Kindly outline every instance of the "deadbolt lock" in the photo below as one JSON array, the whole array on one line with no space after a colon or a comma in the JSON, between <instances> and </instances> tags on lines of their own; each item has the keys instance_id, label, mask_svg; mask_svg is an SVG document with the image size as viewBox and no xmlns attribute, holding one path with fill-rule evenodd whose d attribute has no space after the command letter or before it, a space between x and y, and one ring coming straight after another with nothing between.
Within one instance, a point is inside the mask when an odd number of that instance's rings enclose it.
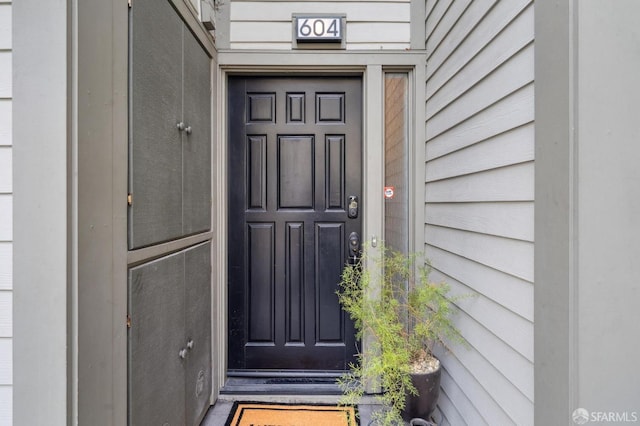
<instances>
[{"instance_id":1,"label":"deadbolt lock","mask_svg":"<svg viewBox=\"0 0 640 426\"><path fill-rule=\"evenodd\" d=\"M352 219L357 218L358 216L358 197L356 196L349 196L348 199L348 217Z\"/></svg>"}]
</instances>

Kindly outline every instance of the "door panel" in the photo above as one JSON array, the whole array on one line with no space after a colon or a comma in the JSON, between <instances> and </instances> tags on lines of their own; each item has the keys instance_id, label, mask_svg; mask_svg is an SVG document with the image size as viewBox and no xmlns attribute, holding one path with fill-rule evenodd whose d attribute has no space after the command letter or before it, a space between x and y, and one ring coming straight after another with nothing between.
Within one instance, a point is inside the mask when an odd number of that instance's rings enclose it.
<instances>
[{"instance_id":1,"label":"door panel","mask_svg":"<svg viewBox=\"0 0 640 426\"><path fill-rule=\"evenodd\" d=\"M316 244L315 251L315 283L336 283L340 281L340 275L346 260L344 249L344 242L346 238L343 223L316 223L315 240ZM332 343L338 343L344 340L344 316L339 305L336 301L336 286L326 285L318 285L316 289L316 340L315 344Z\"/></svg>"},{"instance_id":2,"label":"door panel","mask_svg":"<svg viewBox=\"0 0 640 426\"><path fill-rule=\"evenodd\" d=\"M344 210L345 196L344 191L345 187L344 172L344 137L337 135L327 135L325 143L325 149L326 155L325 160L326 164L325 168L326 172L325 181L326 209Z\"/></svg>"},{"instance_id":3,"label":"door panel","mask_svg":"<svg viewBox=\"0 0 640 426\"><path fill-rule=\"evenodd\" d=\"M314 195L314 166L315 162L314 155L314 148L315 142L313 136L279 136L278 141L278 162L276 166L278 170L278 209L292 208L297 209L313 209Z\"/></svg>"},{"instance_id":4,"label":"door panel","mask_svg":"<svg viewBox=\"0 0 640 426\"><path fill-rule=\"evenodd\" d=\"M252 314L248 316L249 320L248 329L248 342L258 344L273 343L275 338L274 328L275 310L274 302L275 282L275 275L274 262L275 258L274 247L274 223L248 223L248 274L247 278L248 302L247 308Z\"/></svg>"},{"instance_id":5,"label":"door panel","mask_svg":"<svg viewBox=\"0 0 640 426\"><path fill-rule=\"evenodd\" d=\"M335 293L342 269L347 259L347 236L352 232L361 232L361 215L349 219L346 209L349 195L361 197L361 82L359 78L250 78L232 77L229 81L229 363L229 369L299 369L344 370L353 359L355 344L353 325L341 310Z\"/></svg>"},{"instance_id":6,"label":"door panel","mask_svg":"<svg viewBox=\"0 0 640 426\"><path fill-rule=\"evenodd\" d=\"M304 329L304 301L305 297L304 286L304 223L300 222L290 222L286 224L286 250L285 254L286 298L285 306L286 336L285 340L287 344L296 343L303 343Z\"/></svg>"},{"instance_id":7,"label":"door panel","mask_svg":"<svg viewBox=\"0 0 640 426\"><path fill-rule=\"evenodd\" d=\"M256 135L248 137L247 144L247 166L248 170L247 187L247 193L248 209L266 210L266 184L267 180L266 171L266 135Z\"/></svg>"}]
</instances>

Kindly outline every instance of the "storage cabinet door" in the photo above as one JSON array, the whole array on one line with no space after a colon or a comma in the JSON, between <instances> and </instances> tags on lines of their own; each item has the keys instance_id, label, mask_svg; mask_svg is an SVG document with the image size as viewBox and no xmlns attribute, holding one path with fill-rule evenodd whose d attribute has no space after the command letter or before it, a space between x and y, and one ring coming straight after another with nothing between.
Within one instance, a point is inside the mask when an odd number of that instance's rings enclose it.
<instances>
[{"instance_id":1,"label":"storage cabinet door","mask_svg":"<svg viewBox=\"0 0 640 426\"><path fill-rule=\"evenodd\" d=\"M189 30L185 26L184 33L184 78L183 115L185 124L190 128L190 133L185 132L183 139L183 177L184 181L183 216L184 226L183 231L186 235L209 230L211 221L211 89L210 58L198 43Z\"/></svg>"},{"instance_id":2,"label":"storage cabinet door","mask_svg":"<svg viewBox=\"0 0 640 426\"><path fill-rule=\"evenodd\" d=\"M133 195L133 203L129 211L129 248L137 248L172 239L182 235L182 150L181 133L176 126L182 117L182 41L183 23L167 0L137 0L132 8L131 37L130 141L129 168L130 190Z\"/></svg>"},{"instance_id":3,"label":"storage cabinet door","mask_svg":"<svg viewBox=\"0 0 640 426\"><path fill-rule=\"evenodd\" d=\"M129 426L150 425L184 425L185 414L184 393L184 374L186 359L182 359L179 355L180 350L185 347L184 253L178 253L131 269L129 273L129 313L131 320L131 327L129 331Z\"/></svg>"},{"instance_id":4,"label":"storage cabinet door","mask_svg":"<svg viewBox=\"0 0 640 426\"><path fill-rule=\"evenodd\" d=\"M196 425L209 405L209 398L211 391L211 293L210 289L211 265L210 261L211 251L211 243L206 243L185 251L185 273L186 323L185 335L187 343L192 342L191 347L188 351L185 376L186 425Z\"/></svg>"}]
</instances>

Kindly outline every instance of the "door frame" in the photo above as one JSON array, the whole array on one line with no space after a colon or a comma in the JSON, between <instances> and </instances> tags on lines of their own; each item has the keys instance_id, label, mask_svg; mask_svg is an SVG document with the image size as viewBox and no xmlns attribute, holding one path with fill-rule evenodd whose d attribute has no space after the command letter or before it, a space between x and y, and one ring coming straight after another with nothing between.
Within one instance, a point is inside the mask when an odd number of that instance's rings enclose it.
<instances>
[{"instance_id":1,"label":"door frame","mask_svg":"<svg viewBox=\"0 0 640 426\"><path fill-rule=\"evenodd\" d=\"M300 51L264 52L221 51L218 55L217 82L217 104L214 110L217 126L215 138L218 142L213 148L213 205L219 207L213 211L213 231L217 244L213 247L212 282L213 309L212 316L213 401L217 398L220 390L226 381L227 367L227 251L228 244L227 229L228 202L227 193L227 129L228 75L274 76L279 75L301 76L318 75L345 76L360 76L362 80L363 105L362 142L363 187L362 192L362 229L363 241L380 240L384 238L384 174L379 172L384 169L384 72L408 72L410 87L408 91L410 104L409 125L410 152L409 179L410 184L409 217L409 250L424 250L424 236L419 224L424 224L424 186L413 183L417 177L424 176L425 123L415 118L425 116L425 103L423 91L417 89L420 81L425 82L426 66L426 56L424 51L383 52L348 52ZM366 352L366 338L362 346Z\"/></svg>"}]
</instances>

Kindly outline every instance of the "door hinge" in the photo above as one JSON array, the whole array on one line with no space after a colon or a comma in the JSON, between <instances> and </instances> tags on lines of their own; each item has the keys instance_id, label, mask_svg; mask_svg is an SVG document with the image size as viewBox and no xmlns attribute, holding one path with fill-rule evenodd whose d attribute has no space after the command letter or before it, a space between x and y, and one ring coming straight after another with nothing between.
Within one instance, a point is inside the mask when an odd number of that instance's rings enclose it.
<instances>
[{"instance_id":1,"label":"door hinge","mask_svg":"<svg viewBox=\"0 0 640 426\"><path fill-rule=\"evenodd\" d=\"M126 321L127 330L128 329L130 329L132 325L131 318L129 314L127 314Z\"/></svg>"},{"instance_id":2,"label":"door hinge","mask_svg":"<svg viewBox=\"0 0 640 426\"><path fill-rule=\"evenodd\" d=\"M130 206L132 206L133 198L132 199L132 195L130 192L127 197L127 204Z\"/></svg>"}]
</instances>

